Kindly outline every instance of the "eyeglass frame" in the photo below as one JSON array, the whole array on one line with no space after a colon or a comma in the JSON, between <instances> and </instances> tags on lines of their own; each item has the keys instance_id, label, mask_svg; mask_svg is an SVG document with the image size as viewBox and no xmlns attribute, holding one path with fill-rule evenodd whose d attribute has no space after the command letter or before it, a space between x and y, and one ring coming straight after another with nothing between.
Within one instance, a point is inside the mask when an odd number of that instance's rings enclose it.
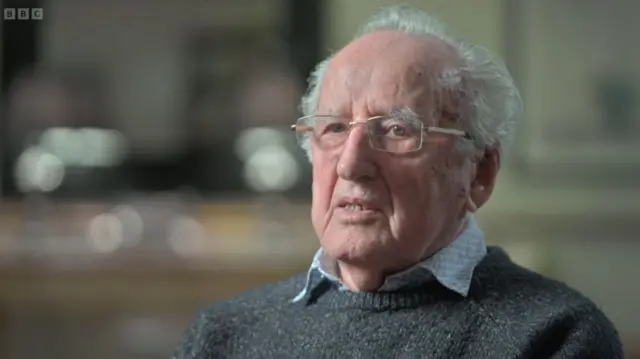
<instances>
[{"instance_id":1,"label":"eyeglass frame","mask_svg":"<svg viewBox=\"0 0 640 359\"><path fill-rule=\"evenodd\" d=\"M371 132L369 129L369 123L370 121L382 118L394 118L390 116L374 116L369 118L364 121L350 121L345 124L349 127L347 132L346 130L347 137L355 125L367 125L367 134L370 147L375 150L385 152L402 154L403 153L411 153L419 151L422 149L424 141L424 135L430 133L441 133L456 136L468 140L473 140L474 138L469 132L461 130L434 126L425 126L424 122L419 121L421 128L421 134L420 145L414 150L403 152L388 151L383 149L377 148L373 145ZM340 116L334 115L309 115L300 117L296 120L296 124L290 126L291 130L297 133L304 133L311 132L312 135L315 127L312 126L304 126L298 125L298 122L312 118L340 118Z\"/></svg>"}]
</instances>

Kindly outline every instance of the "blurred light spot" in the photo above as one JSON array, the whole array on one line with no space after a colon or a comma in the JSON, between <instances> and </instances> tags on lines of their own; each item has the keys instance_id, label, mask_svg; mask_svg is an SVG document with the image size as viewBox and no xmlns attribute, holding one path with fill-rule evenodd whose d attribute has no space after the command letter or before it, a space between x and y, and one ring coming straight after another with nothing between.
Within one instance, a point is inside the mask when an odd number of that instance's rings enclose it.
<instances>
[{"instance_id":1,"label":"blurred light spot","mask_svg":"<svg viewBox=\"0 0 640 359\"><path fill-rule=\"evenodd\" d=\"M169 232L168 241L170 246L177 254L186 256L203 255L206 249L205 230L202 224L196 220L187 216L179 216L173 219L172 219L169 225Z\"/></svg>"},{"instance_id":2,"label":"blurred light spot","mask_svg":"<svg viewBox=\"0 0 640 359\"><path fill-rule=\"evenodd\" d=\"M300 169L293 155L282 146L269 145L261 148L260 150L249 157L245 164L244 175L246 183L254 190L258 192L265 192L269 191L276 192L282 192L288 190L294 186L300 175Z\"/></svg>"},{"instance_id":3,"label":"blurred light spot","mask_svg":"<svg viewBox=\"0 0 640 359\"><path fill-rule=\"evenodd\" d=\"M123 242L123 225L116 215L104 213L97 216L92 219L88 227L87 240L90 246L95 250L99 252L112 252L119 248Z\"/></svg>"},{"instance_id":4,"label":"blurred light spot","mask_svg":"<svg viewBox=\"0 0 640 359\"><path fill-rule=\"evenodd\" d=\"M16 164L15 173L16 184L19 190L23 192L37 191L48 192L53 191L61 185L64 179L65 171L63 162L56 156L43 150L38 147L33 146L26 149L19 157Z\"/></svg>"},{"instance_id":5,"label":"blurred light spot","mask_svg":"<svg viewBox=\"0 0 640 359\"><path fill-rule=\"evenodd\" d=\"M235 143L235 150L236 154L241 160L246 161L256 152L260 150L265 146L284 146L285 140L282 133L275 129L260 127L253 127L255 128L250 128L242 132L238 137Z\"/></svg>"},{"instance_id":6,"label":"blurred light spot","mask_svg":"<svg viewBox=\"0 0 640 359\"><path fill-rule=\"evenodd\" d=\"M40 137L40 145L49 152L57 156L68 166L95 167L106 167L118 165L124 158L126 143L123 136L118 131L105 129L91 128L74 129L57 127L46 130Z\"/></svg>"},{"instance_id":7,"label":"blurred light spot","mask_svg":"<svg viewBox=\"0 0 640 359\"><path fill-rule=\"evenodd\" d=\"M144 229L144 223L139 213L134 207L127 205L121 205L123 206L118 206L112 210L112 212L122 225L122 229L123 245L128 246L133 246L140 242Z\"/></svg>"}]
</instances>

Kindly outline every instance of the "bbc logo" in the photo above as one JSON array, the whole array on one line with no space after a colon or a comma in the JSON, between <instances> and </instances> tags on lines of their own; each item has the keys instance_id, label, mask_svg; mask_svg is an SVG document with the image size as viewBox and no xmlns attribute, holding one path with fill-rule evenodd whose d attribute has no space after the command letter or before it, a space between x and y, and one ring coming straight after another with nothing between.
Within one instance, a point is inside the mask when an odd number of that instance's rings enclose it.
<instances>
[{"instance_id":1,"label":"bbc logo","mask_svg":"<svg viewBox=\"0 0 640 359\"><path fill-rule=\"evenodd\" d=\"M4 8L4 15L3 19L6 20L43 20L43 8Z\"/></svg>"}]
</instances>

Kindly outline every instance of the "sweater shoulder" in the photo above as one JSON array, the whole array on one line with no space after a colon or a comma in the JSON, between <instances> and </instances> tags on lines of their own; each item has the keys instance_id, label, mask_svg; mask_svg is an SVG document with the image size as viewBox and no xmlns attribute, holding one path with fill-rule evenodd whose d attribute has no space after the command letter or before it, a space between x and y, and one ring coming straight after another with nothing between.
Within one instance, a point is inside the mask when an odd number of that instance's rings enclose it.
<instances>
[{"instance_id":1,"label":"sweater shoulder","mask_svg":"<svg viewBox=\"0 0 640 359\"><path fill-rule=\"evenodd\" d=\"M551 353L557 353L558 357L583 358L622 358L622 348L619 335L613 324L596 304L580 292L559 281L551 279L513 263L502 249L490 248L487 256L476 269L470 294L471 301L495 331L496 340L506 342L516 353L528 353L525 357L552 357Z\"/></svg>"},{"instance_id":2,"label":"sweater shoulder","mask_svg":"<svg viewBox=\"0 0 640 359\"><path fill-rule=\"evenodd\" d=\"M245 316L259 313L264 310L273 310L288 304L305 285L306 274L299 274L292 277L256 288L247 291L229 299L213 303L205 307L199 312L198 319L227 317L238 318L238 316Z\"/></svg>"},{"instance_id":3,"label":"sweater shoulder","mask_svg":"<svg viewBox=\"0 0 640 359\"><path fill-rule=\"evenodd\" d=\"M181 338L171 359L191 359L209 357L213 357L212 353L226 347L228 338L238 334L241 330L268 313L281 310L282 306L288 304L298 291L304 286L306 275L302 274L290 278L245 292L233 298L211 304L203 308L198 312Z\"/></svg>"},{"instance_id":4,"label":"sweater shoulder","mask_svg":"<svg viewBox=\"0 0 640 359\"><path fill-rule=\"evenodd\" d=\"M604 357L617 358L621 357L621 347L619 335L613 324L595 303L578 291L559 281L548 278L511 262L506 254L500 249L492 248L487 256L474 275L470 298L478 310L500 334L501 340L506 340L515 348L545 348L561 352L565 351L578 352L591 350L595 353L603 353L599 356L579 355L567 357ZM553 341L564 339L562 344Z\"/></svg>"},{"instance_id":5,"label":"sweater shoulder","mask_svg":"<svg viewBox=\"0 0 640 359\"><path fill-rule=\"evenodd\" d=\"M479 265L474 274L471 289L471 295L477 301L483 303L499 302L504 305L514 307L514 310L526 309L531 310L555 310L575 308L596 308L595 304L583 294L562 282L547 277L514 263L502 249L490 246L487 256Z\"/></svg>"}]
</instances>

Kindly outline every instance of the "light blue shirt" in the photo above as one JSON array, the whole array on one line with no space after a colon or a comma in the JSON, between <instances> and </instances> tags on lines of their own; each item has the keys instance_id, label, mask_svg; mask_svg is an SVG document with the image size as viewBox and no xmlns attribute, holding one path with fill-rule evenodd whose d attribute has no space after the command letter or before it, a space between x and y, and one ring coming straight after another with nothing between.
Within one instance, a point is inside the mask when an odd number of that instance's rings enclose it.
<instances>
[{"instance_id":1,"label":"light blue shirt","mask_svg":"<svg viewBox=\"0 0 640 359\"><path fill-rule=\"evenodd\" d=\"M419 263L401 272L386 277L384 283L378 290L387 292L421 285L434 279L447 288L466 297L470 288L473 272L475 268L487 253L483 234L472 215L468 215L464 228L453 242ZM336 269L338 264L320 248L316 253L307 275L306 285L292 301L296 302L301 300L311 293L313 288L323 280L327 280L337 285L338 289L344 291L349 290L345 283L338 278Z\"/></svg>"}]
</instances>

